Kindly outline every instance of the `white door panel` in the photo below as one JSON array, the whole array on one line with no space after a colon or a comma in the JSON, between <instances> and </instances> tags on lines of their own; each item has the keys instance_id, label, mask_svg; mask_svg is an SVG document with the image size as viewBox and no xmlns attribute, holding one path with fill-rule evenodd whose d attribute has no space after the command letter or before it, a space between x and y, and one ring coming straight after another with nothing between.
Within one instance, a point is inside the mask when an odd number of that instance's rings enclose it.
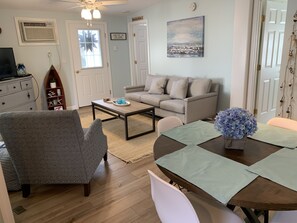
<instances>
[{"instance_id":1,"label":"white door panel","mask_svg":"<svg viewBox=\"0 0 297 223\"><path fill-rule=\"evenodd\" d=\"M135 85L140 85L145 84L145 82L147 75L149 71L148 60L148 41L147 39L148 35L148 31L147 24L145 23L135 23L137 24L132 24L133 40L133 51L132 56L134 61L135 61L132 68L133 72L132 73L132 84Z\"/></svg>"},{"instance_id":2,"label":"white door panel","mask_svg":"<svg viewBox=\"0 0 297 223\"><path fill-rule=\"evenodd\" d=\"M69 24L69 32L70 36L72 53L76 84L78 101L79 107L90 105L91 101L111 96L110 75L108 66L108 61L106 33L106 26L104 23L92 24L92 27L87 26L86 22L74 22Z\"/></svg>"},{"instance_id":3,"label":"white door panel","mask_svg":"<svg viewBox=\"0 0 297 223\"><path fill-rule=\"evenodd\" d=\"M280 67L281 61L284 38L284 33L286 14L286 8L287 4L283 2L267 1L266 16L264 27L262 35L262 50L260 58L261 69L258 74L257 92L256 107L258 111L257 116L257 120L260 122L266 122L270 119L275 116L277 103L277 97L279 86Z\"/></svg>"}]
</instances>

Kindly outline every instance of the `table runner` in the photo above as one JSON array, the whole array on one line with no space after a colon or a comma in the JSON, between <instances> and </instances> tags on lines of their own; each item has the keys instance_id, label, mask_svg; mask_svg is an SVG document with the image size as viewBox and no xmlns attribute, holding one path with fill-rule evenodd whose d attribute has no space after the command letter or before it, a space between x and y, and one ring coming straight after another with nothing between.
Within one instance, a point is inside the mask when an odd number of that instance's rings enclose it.
<instances>
[{"instance_id":1,"label":"table runner","mask_svg":"<svg viewBox=\"0 0 297 223\"><path fill-rule=\"evenodd\" d=\"M297 191L297 149L292 149L284 148L272 154L260 161L248 167L248 170L261 176L277 183L293 190Z\"/></svg>"},{"instance_id":2,"label":"table runner","mask_svg":"<svg viewBox=\"0 0 297 223\"><path fill-rule=\"evenodd\" d=\"M294 131L282 128L269 125L260 123L257 123L258 127L258 129L254 135L248 137L259 141L260 141L264 142L278 146L289 148L296 148L297 146L297 131Z\"/></svg>"},{"instance_id":3,"label":"table runner","mask_svg":"<svg viewBox=\"0 0 297 223\"><path fill-rule=\"evenodd\" d=\"M243 188L255 179L258 176L246 170L247 166L208 151L198 146L190 145L182 149L166 155L156 160L156 163L181 177L191 183L199 187L224 204L227 204L232 197Z\"/></svg>"},{"instance_id":4,"label":"table runner","mask_svg":"<svg viewBox=\"0 0 297 223\"><path fill-rule=\"evenodd\" d=\"M215 126L211 123L202 121L198 121L188 124L175 128L169 130L161 133L161 134L173 139L186 145L196 145L200 144L217 137L221 135L214 127Z\"/></svg>"}]
</instances>

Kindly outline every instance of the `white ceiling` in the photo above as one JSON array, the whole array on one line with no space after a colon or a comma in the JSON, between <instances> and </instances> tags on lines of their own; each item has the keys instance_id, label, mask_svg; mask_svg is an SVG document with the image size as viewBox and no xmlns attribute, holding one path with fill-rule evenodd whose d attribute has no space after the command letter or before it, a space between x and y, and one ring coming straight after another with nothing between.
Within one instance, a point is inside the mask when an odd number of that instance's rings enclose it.
<instances>
[{"instance_id":1,"label":"white ceiling","mask_svg":"<svg viewBox=\"0 0 297 223\"><path fill-rule=\"evenodd\" d=\"M56 11L79 12L81 8L74 4L80 0L0 0L0 9L16 9L33 10ZM101 10L104 14L124 14L136 12L140 10L150 6L162 0L128 0L128 4L122 5L117 5L107 6ZM68 2L62 2L64 1L70 1ZM69 3L73 1L74 3Z\"/></svg>"}]
</instances>

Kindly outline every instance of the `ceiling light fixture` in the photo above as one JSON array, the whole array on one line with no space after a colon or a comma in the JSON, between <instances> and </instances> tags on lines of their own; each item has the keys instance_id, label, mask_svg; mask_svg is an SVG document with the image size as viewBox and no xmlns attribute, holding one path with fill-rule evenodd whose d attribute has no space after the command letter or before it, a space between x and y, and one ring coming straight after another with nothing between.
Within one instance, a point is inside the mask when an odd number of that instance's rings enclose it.
<instances>
[{"instance_id":1,"label":"ceiling light fixture","mask_svg":"<svg viewBox=\"0 0 297 223\"><path fill-rule=\"evenodd\" d=\"M96 9L93 9L83 8L81 12L81 17L86 20L99 19L101 18L101 14L99 10L95 8Z\"/></svg>"}]
</instances>

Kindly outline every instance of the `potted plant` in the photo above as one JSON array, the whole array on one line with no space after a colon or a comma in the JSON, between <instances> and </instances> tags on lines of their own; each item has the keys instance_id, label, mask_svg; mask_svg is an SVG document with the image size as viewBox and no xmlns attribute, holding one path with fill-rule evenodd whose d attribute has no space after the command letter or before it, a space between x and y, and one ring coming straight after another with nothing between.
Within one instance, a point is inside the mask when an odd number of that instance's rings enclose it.
<instances>
[{"instance_id":1,"label":"potted plant","mask_svg":"<svg viewBox=\"0 0 297 223\"><path fill-rule=\"evenodd\" d=\"M221 132L221 133L224 138L224 144L225 148L230 149L244 149L245 142L247 136L251 136L256 132L257 128L257 122L254 116L248 111L244 109L234 107L236 108L230 108L224 111L219 112L215 119L215 123L214 125L217 130Z\"/></svg>"}]
</instances>

